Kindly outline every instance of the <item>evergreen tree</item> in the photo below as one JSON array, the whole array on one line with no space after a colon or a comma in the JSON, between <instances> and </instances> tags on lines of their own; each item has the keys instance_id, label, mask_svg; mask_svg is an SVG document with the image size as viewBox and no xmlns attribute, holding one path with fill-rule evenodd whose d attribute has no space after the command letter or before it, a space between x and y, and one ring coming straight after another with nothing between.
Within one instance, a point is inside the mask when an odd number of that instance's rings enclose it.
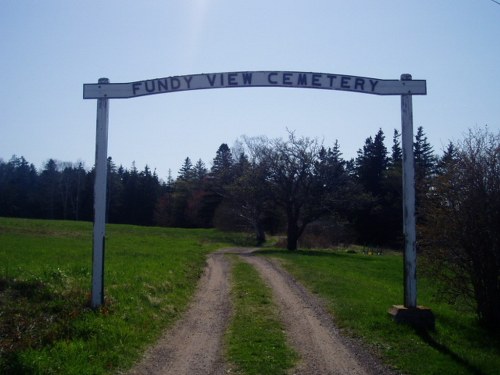
<instances>
[{"instance_id":1,"label":"evergreen tree","mask_svg":"<svg viewBox=\"0 0 500 375\"><path fill-rule=\"evenodd\" d=\"M250 162L248 157L245 153L245 152L241 151L235 163L234 163L232 167L233 175L234 178L237 178L243 175L250 166Z\"/></svg>"},{"instance_id":2,"label":"evergreen tree","mask_svg":"<svg viewBox=\"0 0 500 375\"><path fill-rule=\"evenodd\" d=\"M317 177L318 189L328 191L327 198L332 202L338 200L337 194L339 193L340 189L346 182L347 174L345 167L346 163L342 158L342 155L338 141L336 140L333 147L326 149L322 146L319 151L315 167L315 173Z\"/></svg>"},{"instance_id":3,"label":"evergreen tree","mask_svg":"<svg viewBox=\"0 0 500 375\"><path fill-rule=\"evenodd\" d=\"M389 162L389 166L387 170L383 188L384 193L382 203L384 215L384 231L385 235L384 244L395 248L402 249L403 245L402 220L403 222L402 201L402 151L400 143L400 134L395 128L393 135L393 143L391 151L391 157Z\"/></svg>"},{"instance_id":4,"label":"evergreen tree","mask_svg":"<svg viewBox=\"0 0 500 375\"><path fill-rule=\"evenodd\" d=\"M384 143L385 136L381 128L374 137L374 139L370 137L366 139L365 144L358 152L358 156L356 160L356 170L359 181L364 188L375 197L378 197L382 195L382 188L383 180L388 164L387 149Z\"/></svg>"},{"instance_id":5,"label":"evergreen tree","mask_svg":"<svg viewBox=\"0 0 500 375\"><path fill-rule=\"evenodd\" d=\"M170 168L168 171L168 173L166 185L167 191L171 191L173 188L174 182L175 182L172 176L172 172Z\"/></svg>"},{"instance_id":6,"label":"evergreen tree","mask_svg":"<svg viewBox=\"0 0 500 375\"><path fill-rule=\"evenodd\" d=\"M137 198L139 189L139 173L135 165L134 161L130 170L125 169L125 170L122 176L123 192L121 205L122 204L121 214L116 219L118 223L138 224L136 220L137 214L139 210Z\"/></svg>"},{"instance_id":7,"label":"evergreen tree","mask_svg":"<svg viewBox=\"0 0 500 375\"><path fill-rule=\"evenodd\" d=\"M154 213L157 201L160 195L160 183L156 171L151 172L150 168L146 165L143 171L139 175L139 188L138 195L136 199L139 202L138 207L138 213L136 219L138 224L150 226L154 224Z\"/></svg>"},{"instance_id":8,"label":"evergreen tree","mask_svg":"<svg viewBox=\"0 0 500 375\"><path fill-rule=\"evenodd\" d=\"M422 126L417 128L417 133L415 136L414 148L415 170L415 175L417 183L422 182L426 180L432 176L436 163L436 157L434 154L433 148L428 141L427 137L424 132Z\"/></svg>"},{"instance_id":9,"label":"evergreen tree","mask_svg":"<svg viewBox=\"0 0 500 375\"><path fill-rule=\"evenodd\" d=\"M416 208L417 216L419 220L423 220L421 209L422 203L431 186L431 179L436 171L436 156L434 155L433 148L428 141L427 137L424 132L421 126L417 128L417 133L415 136L414 149L415 171Z\"/></svg>"},{"instance_id":10,"label":"evergreen tree","mask_svg":"<svg viewBox=\"0 0 500 375\"><path fill-rule=\"evenodd\" d=\"M200 183L204 180L208 173L208 171L206 167L205 168L205 163L200 159L199 159L193 168L193 178L194 178L196 182Z\"/></svg>"},{"instance_id":11,"label":"evergreen tree","mask_svg":"<svg viewBox=\"0 0 500 375\"><path fill-rule=\"evenodd\" d=\"M366 139L365 144L358 152L358 156L356 159L355 168L357 180L363 189L365 193L359 195L355 214L353 216L354 225L358 235L358 241L369 244L379 245L386 244L390 237L389 210L387 204L387 180L389 161L387 149L384 144L384 136L383 132L380 128L374 138L370 137Z\"/></svg>"},{"instance_id":12,"label":"evergreen tree","mask_svg":"<svg viewBox=\"0 0 500 375\"><path fill-rule=\"evenodd\" d=\"M107 207L107 221L115 223L124 223L128 221L125 220L124 205L124 177L125 169L121 165L117 168L111 157L108 157L107 162L107 197L106 201Z\"/></svg>"},{"instance_id":13,"label":"evergreen tree","mask_svg":"<svg viewBox=\"0 0 500 375\"><path fill-rule=\"evenodd\" d=\"M392 147L391 152L390 166L394 168L395 167L401 169L402 167L402 152L400 140L401 135L396 128L395 130L394 128L393 139L393 143Z\"/></svg>"},{"instance_id":14,"label":"evergreen tree","mask_svg":"<svg viewBox=\"0 0 500 375\"><path fill-rule=\"evenodd\" d=\"M94 218L94 193L95 171L95 166L91 170L86 173L84 178L83 185L83 189L81 195L81 209L79 215L79 220L92 221Z\"/></svg>"},{"instance_id":15,"label":"evergreen tree","mask_svg":"<svg viewBox=\"0 0 500 375\"><path fill-rule=\"evenodd\" d=\"M437 165L436 171L437 175L442 175L446 174L450 166L454 164L458 157L458 152L453 142L450 141L443 153L442 157L438 160Z\"/></svg>"},{"instance_id":16,"label":"evergreen tree","mask_svg":"<svg viewBox=\"0 0 500 375\"><path fill-rule=\"evenodd\" d=\"M39 202L37 198L38 191L38 175L34 166L26 161L24 157L18 157L14 154L7 164L0 160L0 216L23 217L39 217Z\"/></svg>"},{"instance_id":17,"label":"evergreen tree","mask_svg":"<svg viewBox=\"0 0 500 375\"><path fill-rule=\"evenodd\" d=\"M325 207L325 215L320 223L316 223L316 231L320 231L317 235L323 237L326 246L346 240L350 229L347 220L351 213L355 202L358 196L352 177L348 172L347 167L347 162L343 160L338 141L336 140L333 147L326 149L323 146L318 153L318 160L316 164L316 174L319 193L317 193L321 198ZM324 233L327 229L329 233Z\"/></svg>"},{"instance_id":18,"label":"evergreen tree","mask_svg":"<svg viewBox=\"0 0 500 375\"><path fill-rule=\"evenodd\" d=\"M230 183L232 179L232 170L233 161L232 154L230 149L226 143L222 143L218 149L215 156L211 170L211 174L213 178L217 180L217 185L222 186L226 185Z\"/></svg>"},{"instance_id":19,"label":"evergreen tree","mask_svg":"<svg viewBox=\"0 0 500 375\"><path fill-rule=\"evenodd\" d=\"M59 202L57 198L61 175L58 170L57 162L53 159L49 159L45 165L40 177L40 193L41 195L40 200L42 207L44 218L51 219L59 218Z\"/></svg>"},{"instance_id":20,"label":"evergreen tree","mask_svg":"<svg viewBox=\"0 0 500 375\"><path fill-rule=\"evenodd\" d=\"M190 158L186 157L182 166L180 170L179 169L178 178L179 180L190 181L193 177L193 166Z\"/></svg>"},{"instance_id":21,"label":"evergreen tree","mask_svg":"<svg viewBox=\"0 0 500 375\"><path fill-rule=\"evenodd\" d=\"M68 219L79 220L81 207L81 198L84 185L85 175L86 173L81 162L77 164L74 164L70 162L60 164L62 169L60 181L60 193L62 204L62 218L66 220Z\"/></svg>"}]
</instances>

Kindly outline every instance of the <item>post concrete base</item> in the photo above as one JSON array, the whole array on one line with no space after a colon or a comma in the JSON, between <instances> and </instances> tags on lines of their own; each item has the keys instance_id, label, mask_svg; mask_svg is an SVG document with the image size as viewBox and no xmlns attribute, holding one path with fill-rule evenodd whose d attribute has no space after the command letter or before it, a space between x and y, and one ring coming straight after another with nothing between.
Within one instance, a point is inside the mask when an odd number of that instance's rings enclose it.
<instances>
[{"instance_id":1,"label":"post concrete base","mask_svg":"<svg viewBox=\"0 0 500 375\"><path fill-rule=\"evenodd\" d=\"M402 305L394 305L387 311L393 318L395 322L400 323L405 323L410 325L416 328L425 329L429 329L433 330L435 327L435 318L430 308L422 306L418 306L415 308L408 308Z\"/></svg>"}]
</instances>

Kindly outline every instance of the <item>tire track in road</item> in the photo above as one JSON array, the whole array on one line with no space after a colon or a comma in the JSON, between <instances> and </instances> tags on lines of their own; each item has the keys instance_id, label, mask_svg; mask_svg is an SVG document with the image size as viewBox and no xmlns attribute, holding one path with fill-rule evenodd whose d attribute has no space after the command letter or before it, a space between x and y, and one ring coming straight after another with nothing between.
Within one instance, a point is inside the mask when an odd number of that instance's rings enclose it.
<instances>
[{"instance_id":1,"label":"tire track in road","mask_svg":"<svg viewBox=\"0 0 500 375\"><path fill-rule=\"evenodd\" d=\"M389 375L394 374L356 342L342 338L332 319L321 302L287 273L275 260L252 255L252 248L230 248L221 250L208 256L205 272L200 280L196 294L187 312L171 329L166 332L154 347L147 351L141 362L130 371L128 375L217 375L226 374L229 368L224 361L223 336L229 324L232 311L230 295L231 284L230 263L224 254L235 254L253 266L258 271L265 283L271 287L274 300L284 324L290 345L299 353L301 359L296 368L292 369L290 374L305 375L335 375L339 374L360 375Z\"/></svg>"},{"instance_id":2,"label":"tire track in road","mask_svg":"<svg viewBox=\"0 0 500 375\"><path fill-rule=\"evenodd\" d=\"M343 342L329 315L322 307L314 296L290 277L291 276L274 262L262 257L248 255L241 257L247 262L255 267L266 283L272 288L276 305L277 304L291 344L301 357L301 360L293 374L338 374L365 375L369 373L347 346Z\"/></svg>"},{"instance_id":3,"label":"tire track in road","mask_svg":"<svg viewBox=\"0 0 500 375\"><path fill-rule=\"evenodd\" d=\"M225 365L223 357L223 336L228 324L231 313L230 292L230 266L228 261L221 252L208 255L207 265L200 281L193 301L182 319L177 322L171 330L167 331L154 347L147 352L141 362L128 373L131 375L190 375L225 374Z\"/></svg>"}]
</instances>

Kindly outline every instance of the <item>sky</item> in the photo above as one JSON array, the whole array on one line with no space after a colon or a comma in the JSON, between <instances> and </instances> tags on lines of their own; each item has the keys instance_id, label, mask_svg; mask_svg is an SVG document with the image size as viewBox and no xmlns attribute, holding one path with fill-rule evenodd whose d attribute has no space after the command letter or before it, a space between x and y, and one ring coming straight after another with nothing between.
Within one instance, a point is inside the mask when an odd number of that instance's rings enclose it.
<instances>
[{"instance_id":1,"label":"sky","mask_svg":"<svg viewBox=\"0 0 500 375\"><path fill-rule=\"evenodd\" d=\"M421 125L438 155L450 141L460 140L470 128L487 126L493 132L500 132L500 5L491 0L369 0L348 1L326 0L257 0L251 1L229 0L85 0L1 0L0 5L0 159L6 162L14 155L21 156L41 170L49 158L71 162L82 161L89 170L95 163L96 99L83 100L83 85L105 77L113 83L126 82L188 74L267 70L319 72L398 80L404 72L427 81L427 96L413 96L414 132ZM140 171L147 165L166 181L169 169L175 178L186 156L194 162L201 158L209 169L220 143L226 143L231 147L242 135L286 138L288 129L299 136L318 138L328 148L338 139L344 158L354 158L368 136L374 136L381 127L386 136L386 145L390 149L394 129L401 130L401 105L399 96L381 96L341 91L282 88L238 88L178 92L127 99L110 99L108 155L118 164L130 169L133 162Z\"/></svg>"}]
</instances>

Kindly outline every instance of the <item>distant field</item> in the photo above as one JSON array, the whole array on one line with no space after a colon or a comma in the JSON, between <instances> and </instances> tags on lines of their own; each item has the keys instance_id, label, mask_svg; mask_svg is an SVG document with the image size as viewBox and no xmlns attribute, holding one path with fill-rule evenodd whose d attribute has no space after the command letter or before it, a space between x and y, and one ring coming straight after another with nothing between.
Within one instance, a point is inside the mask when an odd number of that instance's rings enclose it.
<instances>
[{"instance_id":1,"label":"distant field","mask_svg":"<svg viewBox=\"0 0 500 375\"><path fill-rule=\"evenodd\" d=\"M91 283L92 223L14 219L0 218L0 343L0 373L75 374L113 373L132 364L136 359L140 350L157 337L163 327L167 326L182 313L194 289L205 262L205 255L212 250L230 244L233 238L212 230L183 230L163 228L148 228L123 225L108 225L107 235L105 283L106 307L98 314L87 308Z\"/></svg>"},{"instance_id":2,"label":"distant field","mask_svg":"<svg viewBox=\"0 0 500 375\"><path fill-rule=\"evenodd\" d=\"M276 251L265 251L261 253L282 258L286 268L314 292L325 299L336 322L345 332L362 339L394 366L404 373L419 375L444 374L500 374L500 338L495 338L488 332L478 326L474 313L463 306L451 306L433 297L435 288L432 282L423 278L419 280L419 304L431 307L436 317L436 330L427 334L420 333L404 325L395 324L387 313L387 309L394 304L403 304L403 267L401 255L379 255L350 254L343 251L300 251L296 252Z\"/></svg>"}]
</instances>

